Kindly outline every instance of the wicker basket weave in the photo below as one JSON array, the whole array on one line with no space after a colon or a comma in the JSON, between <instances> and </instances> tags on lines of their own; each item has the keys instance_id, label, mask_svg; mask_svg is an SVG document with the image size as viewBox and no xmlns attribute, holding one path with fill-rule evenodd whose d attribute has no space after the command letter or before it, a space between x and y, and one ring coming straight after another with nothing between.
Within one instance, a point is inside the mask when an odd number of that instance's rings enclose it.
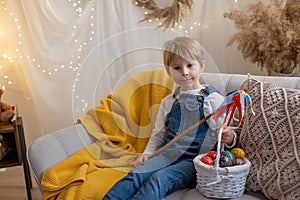
<instances>
[{"instance_id":1,"label":"wicker basket weave","mask_svg":"<svg viewBox=\"0 0 300 200\"><path fill-rule=\"evenodd\" d=\"M222 168L218 168L211 166L205 164L200 161L201 157L205 155L202 154L194 158L194 162L195 168L197 172L197 184L196 189L202 194L207 197L220 198L220 199L225 198L223 199L230 198L236 198L242 196L244 192L246 180L248 174L250 169L251 164L249 160L245 158L245 164ZM219 177L219 183L217 176Z\"/></svg>"},{"instance_id":2,"label":"wicker basket weave","mask_svg":"<svg viewBox=\"0 0 300 200\"><path fill-rule=\"evenodd\" d=\"M219 163L215 162L214 166L207 165L200 161L201 157L206 154L201 154L193 159L195 168L197 172L197 184L196 189L202 194L207 197L222 199L235 198L242 196L244 192L245 188L246 179L250 169L252 163L248 159L244 158L244 164L240 165L236 165L228 167L219 167ZM221 136L222 130L220 130L218 138L217 158L215 159L219 160L220 156L220 152L222 151L221 142Z\"/></svg>"}]
</instances>

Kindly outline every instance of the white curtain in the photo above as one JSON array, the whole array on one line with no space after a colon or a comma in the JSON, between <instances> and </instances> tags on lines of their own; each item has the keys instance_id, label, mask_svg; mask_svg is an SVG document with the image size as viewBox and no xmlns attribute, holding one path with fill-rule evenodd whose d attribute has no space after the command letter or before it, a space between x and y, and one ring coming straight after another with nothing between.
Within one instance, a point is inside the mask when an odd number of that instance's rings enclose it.
<instances>
[{"instance_id":1,"label":"white curtain","mask_svg":"<svg viewBox=\"0 0 300 200\"><path fill-rule=\"evenodd\" d=\"M13 61L1 60L3 67L0 72L2 76L9 73L8 79L14 80L11 85L0 79L7 88L3 100L12 104L17 105L23 118L26 137L28 142L40 136L73 124L79 116L83 114L90 108L99 104L99 100L115 89L131 75L141 70L155 67L162 66L162 60L160 48L163 42L178 35L188 35L198 39L210 55L217 68L211 68L207 67L207 71L231 73L248 73L257 74L262 73L257 67L245 62L235 47L226 47L227 40L235 31L233 22L223 18L223 13L232 8L245 9L245 4L251 0L195 0L188 19L178 25L172 30L156 29L160 21L138 23L143 17L145 10L137 6L130 0L15 0L2 0L0 12L1 24L5 24L1 40L6 40L5 46L0 46L0 51L2 55L7 51L12 51ZM170 5L173 0L156 0L157 4L162 7ZM10 29L8 42L3 36L4 32L8 33Z\"/></svg>"}]
</instances>

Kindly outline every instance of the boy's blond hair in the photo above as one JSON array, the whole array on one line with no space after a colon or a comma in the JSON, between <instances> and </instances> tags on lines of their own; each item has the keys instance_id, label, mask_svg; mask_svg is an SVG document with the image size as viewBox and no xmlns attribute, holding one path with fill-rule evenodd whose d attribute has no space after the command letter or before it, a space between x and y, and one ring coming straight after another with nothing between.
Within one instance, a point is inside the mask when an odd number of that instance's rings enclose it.
<instances>
[{"instance_id":1,"label":"boy's blond hair","mask_svg":"<svg viewBox=\"0 0 300 200\"><path fill-rule=\"evenodd\" d=\"M176 55L188 60L189 59L196 59L202 66L202 61L204 60L204 56L203 49L200 43L196 40L188 37L182 36L181 36L168 41L164 43L163 48L163 56L164 66L166 67L168 74L169 72L168 66L170 66L170 63L174 55Z\"/></svg>"}]
</instances>

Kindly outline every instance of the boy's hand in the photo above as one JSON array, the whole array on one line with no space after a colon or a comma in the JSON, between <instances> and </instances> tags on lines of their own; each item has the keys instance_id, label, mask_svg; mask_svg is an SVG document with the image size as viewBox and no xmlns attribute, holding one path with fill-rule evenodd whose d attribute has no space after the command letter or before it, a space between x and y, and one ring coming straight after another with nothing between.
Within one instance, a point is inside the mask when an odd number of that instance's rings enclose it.
<instances>
[{"instance_id":1,"label":"boy's hand","mask_svg":"<svg viewBox=\"0 0 300 200\"><path fill-rule=\"evenodd\" d=\"M233 131L229 128L228 127L224 127L223 130L221 140L224 144L225 143L230 146L232 145L234 139L234 135Z\"/></svg>"},{"instance_id":2,"label":"boy's hand","mask_svg":"<svg viewBox=\"0 0 300 200\"><path fill-rule=\"evenodd\" d=\"M139 166L146 161L147 161L150 155L148 154L143 154L139 156L135 162L135 167L138 167Z\"/></svg>"}]
</instances>

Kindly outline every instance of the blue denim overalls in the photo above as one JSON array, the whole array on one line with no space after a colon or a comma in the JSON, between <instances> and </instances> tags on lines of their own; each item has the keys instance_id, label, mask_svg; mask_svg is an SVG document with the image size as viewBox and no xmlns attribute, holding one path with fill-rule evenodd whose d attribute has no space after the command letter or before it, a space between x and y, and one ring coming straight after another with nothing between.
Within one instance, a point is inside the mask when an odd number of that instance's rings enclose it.
<instances>
[{"instance_id":1,"label":"blue denim overalls","mask_svg":"<svg viewBox=\"0 0 300 200\"><path fill-rule=\"evenodd\" d=\"M142 165L133 170L125 177L115 184L112 189L108 192L104 198L104 200L122 200L134 199L149 200L159 200L179 189L190 187L194 187L196 184L196 171L194 167L192 159L200 153L208 152L213 148L216 142L216 137L211 134L207 123L205 122L197 128L193 130L178 141L156 156L143 163ZM179 92L179 87L175 92L173 96L176 99L172 106L170 113L166 116L165 127L164 131L166 131L164 139L166 143L172 140L175 136L191 126L195 123L204 118L203 106L205 97L212 93L218 91L214 88L209 86L201 91L200 95L188 94L182 94L178 96Z\"/></svg>"},{"instance_id":2,"label":"blue denim overalls","mask_svg":"<svg viewBox=\"0 0 300 200\"><path fill-rule=\"evenodd\" d=\"M187 94L185 93L178 96L179 90L178 88L173 95L176 100L173 104L170 113L166 116L165 127L166 127L165 142L166 143L170 142L174 137L190 127L205 117L203 109L204 100L205 96L218 91L211 86L209 86L202 90L201 91L202 95ZM177 142L171 146L163 153L170 161L174 161L179 159L192 159L201 153L206 153L211 150L214 146L216 142L216 137L209 128L208 124L205 122L197 128L193 130L183 137Z\"/></svg>"}]
</instances>

